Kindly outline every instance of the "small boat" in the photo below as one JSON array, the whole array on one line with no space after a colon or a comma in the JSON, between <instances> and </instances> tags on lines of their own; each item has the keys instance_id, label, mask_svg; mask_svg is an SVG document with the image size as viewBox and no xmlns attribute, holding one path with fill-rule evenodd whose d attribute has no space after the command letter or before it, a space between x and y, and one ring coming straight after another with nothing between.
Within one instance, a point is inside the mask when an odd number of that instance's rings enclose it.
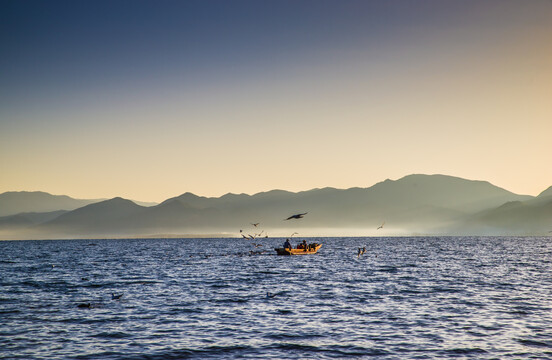
<instances>
[{"instance_id":1,"label":"small boat","mask_svg":"<svg viewBox=\"0 0 552 360\"><path fill-rule=\"evenodd\" d=\"M313 244L309 244L306 249L304 248L277 248L273 249L277 252L277 255L299 255L316 254L319 249L321 248L322 244L314 243Z\"/></svg>"}]
</instances>

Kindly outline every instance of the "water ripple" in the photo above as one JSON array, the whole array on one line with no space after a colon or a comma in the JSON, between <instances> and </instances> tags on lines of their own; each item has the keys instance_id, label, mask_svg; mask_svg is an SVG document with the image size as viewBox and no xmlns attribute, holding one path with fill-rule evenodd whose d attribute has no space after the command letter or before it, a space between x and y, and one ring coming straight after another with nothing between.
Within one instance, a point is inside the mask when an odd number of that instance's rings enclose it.
<instances>
[{"instance_id":1,"label":"water ripple","mask_svg":"<svg viewBox=\"0 0 552 360\"><path fill-rule=\"evenodd\" d=\"M218 358L319 359L364 358L386 359L529 358L552 358L552 277L552 245L549 238L323 238L311 240L325 244L316 256L281 257L269 252L252 252L250 243L234 239L175 239L40 241L0 242L0 358L21 359L200 359ZM280 245L283 239L264 239L263 244L268 249ZM359 258L356 253L359 242L369 250ZM113 299L111 293L123 294L122 299Z\"/></svg>"}]
</instances>

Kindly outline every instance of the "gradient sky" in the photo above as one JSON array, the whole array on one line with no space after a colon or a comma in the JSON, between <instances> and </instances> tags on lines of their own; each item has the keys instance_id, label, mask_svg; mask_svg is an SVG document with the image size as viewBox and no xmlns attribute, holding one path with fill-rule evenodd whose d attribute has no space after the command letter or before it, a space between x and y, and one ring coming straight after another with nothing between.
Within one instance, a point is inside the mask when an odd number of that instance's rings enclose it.
<instances>
[{"instance_id":1,"label":"gradient sky","mask_svg":"<svg viewBox=\"0 0 552 360\"><path fill-rule=\"evenodd\" d=\"M445 174L476 180L485 180L519 194L536 195L552 185L552 0L321 1L133 1L0 1L0 191L38 190L80 198L107 198L116 196L145 201L161 201L188 191L205 196L219 196L229 192L250 194L273 189L298 191L321 187L367 187L387 178L396 179L412 173Z\"/></svg>"}]
</instances>

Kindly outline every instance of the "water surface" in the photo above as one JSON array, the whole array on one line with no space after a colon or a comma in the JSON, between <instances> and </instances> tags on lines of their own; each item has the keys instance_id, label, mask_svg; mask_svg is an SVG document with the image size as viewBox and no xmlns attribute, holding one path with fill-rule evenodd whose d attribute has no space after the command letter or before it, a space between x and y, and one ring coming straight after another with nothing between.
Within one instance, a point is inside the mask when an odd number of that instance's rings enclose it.
<instances>
[{"instance_id":1,"label":"water surface","mask_svg":"<svg viewBox=\"0 0 552 360\"><path fill-rule=\"evenodd\" d=\"M552 359L552 243L550 238L417 237L413 238L326 238L308 239L325 244L317 255L286 257L276 255L272 248L283 243L283 239L259 239L263 246L256 248L248 241L233 239L182 239L11 241L0 242L0 359L129 359L244 358L309 359L354 358L392 359ZM357 257L357 248L367 246L367 254ZM112 293L124 295L120 300L112 299Z\"/></svg>"}]
</instances>

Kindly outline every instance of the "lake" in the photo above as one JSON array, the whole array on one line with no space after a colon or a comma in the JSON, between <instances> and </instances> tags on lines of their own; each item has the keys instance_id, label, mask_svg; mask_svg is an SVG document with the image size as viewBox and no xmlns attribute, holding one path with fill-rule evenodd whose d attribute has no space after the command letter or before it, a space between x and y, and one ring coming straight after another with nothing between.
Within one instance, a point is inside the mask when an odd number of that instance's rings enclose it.
<instances>
[{"instance_id":1,"label":"lake","mask_svg":"<svg viewBox=\"0 0 552 360\"><path fill-rule=\"evenodd\" d=\"M316 359L369 358L374 359L552 359L552 239L548 237L415 237L383 238L307 238L308 242L318 242L324 244L317 255L277 256L273 248L281 246L285 239L257 239L258 247L243 239L139 239L28 241L0 241L0 359L189 359L231 358ZM357 256L358 247L367 247L365 255Z\"/></svg>"}]
</instances>

